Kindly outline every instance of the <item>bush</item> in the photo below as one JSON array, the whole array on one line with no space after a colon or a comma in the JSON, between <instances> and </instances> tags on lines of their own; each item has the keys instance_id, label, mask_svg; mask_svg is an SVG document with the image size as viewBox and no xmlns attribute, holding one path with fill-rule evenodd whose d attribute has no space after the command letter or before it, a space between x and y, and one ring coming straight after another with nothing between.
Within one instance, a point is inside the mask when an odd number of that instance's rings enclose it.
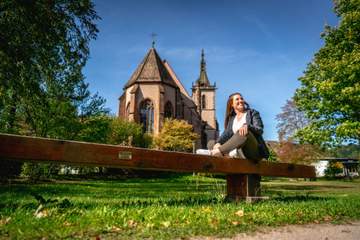
<instances>
[{"instance_id":1,"label":"bush","mask_svg":"<svg viewBox=\"0 0 360 240\"><path fill-rule=\"evenodd\" d=\"M154 141L154 145L158 148L164 150L174 151L191 152L193 147L193 142L197 140L200 137L195 133L193 131L192 125L188 124L185 120L170 119L166 119L159 135L155 137Z\"/></svg>"},{"instance_id":2,"label":"bush","mask_svg":"<svg viewBox=\"0 0 360 240\"><path fill-rule=\"evenodd\" d=\"M58 173L60 169L60 165L56 164L38 163L29 163L27 162L22 165L21 176L26 177L27 177L31 180L35 181L37 180L50 178L52 176L58 174Z\"/></svg>"},{"instance_id":3,"label":"bush","mask_svg":"<svg viewBox=\"0 0 360 240\"><path fill-rule=\"evenodd\" d=\"M337 174L339 174L343 173L343 167L341 163L339 162L329 162L327 169L325 171L325 176L328 177L336 177Z\"/></svg>"}]
</instances>

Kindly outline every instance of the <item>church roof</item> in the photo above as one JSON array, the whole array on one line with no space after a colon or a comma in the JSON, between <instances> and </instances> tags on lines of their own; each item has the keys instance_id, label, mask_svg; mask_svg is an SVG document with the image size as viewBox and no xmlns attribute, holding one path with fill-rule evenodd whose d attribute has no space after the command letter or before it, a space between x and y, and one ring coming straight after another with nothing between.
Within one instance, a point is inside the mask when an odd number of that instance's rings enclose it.
<instances>
[{"instance_id":1,"label":"church roof","mask_svg":"<svg viewBox=\"0 0 360 240\"><path fill-rule=\"evenodd\" d=\"M200 75L196 82L196 85L205 86L210 86L210 82L207 75L206 68L206 64L204 56L204 51L202 48L201 58L200 71Z\"/></svg>"},{"instance_id":2,"label":"church roof","mask_svg":"<svg viewBox=\"0 0 360 240\"><path fill-rule=\"evenodd\" d=\"M165 67L166 67L168 71L179 88L181 93L182 93L182 99L183 99L185 104L190 108L196 108L196 106L192 99L181 82L176 75L174 71L170 65L165 59L163 62Z\"/></svg>"},{"instance_id":3,"label":"church roof","mask_svg":"<svg viewBox=\"0 0 360 240\"><path fill-rule=\"evenodd\" d=\"M181 82L170 65L165 59L164 62L163 60L164 65L168 71L172 78L179 88L181 93L183 93L186 97L191 98L190 96Z\"/></svg>"},{"instance_id":4,"label":"church roof","mask_svg":"<svg viewBox=\"0 0 360 240\"><path fill-rule=\"evenodd\" d=\"M158 82L168 84L172 86L177 87L177 85L174 81L154 47L150 48L150 49L145 57L139 65L126 84L124 88L127 88L131 86L136 83Z\"/></svg>"}]
</instances>

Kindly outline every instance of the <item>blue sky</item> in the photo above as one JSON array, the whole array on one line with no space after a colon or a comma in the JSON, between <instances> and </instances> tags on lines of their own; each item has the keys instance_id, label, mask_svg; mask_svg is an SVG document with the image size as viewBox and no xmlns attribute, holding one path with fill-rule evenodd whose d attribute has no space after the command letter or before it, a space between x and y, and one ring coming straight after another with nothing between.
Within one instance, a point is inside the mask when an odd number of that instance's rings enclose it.
<instances>
[{"instance_id":1,"label":"blue sky","mask_svg":"<svg viewBox=\"0 0 360 240\"><path fill-rule=\"evenodd\" d=\"M276 123L275 117L281 110L287 99L292 97L296 88L301 85L297 79L300 77L316 51L324 44L320 36L325 23L335 26L339 20L333 12L333 2L329 0L225 0L175 0L123 1L95 0L96 10L103 20L98 21L99 34L97 39L90 44L90 58L84 70L84 74L92 92L97 92L107 100L106 106L110 108L113 114L117 114L118 100L126 83L151 46L151 33L157 34L155 47L161 58L168 61L186 88L190 92L191 84L199 77L201 48L205 50L208 77L211 83L215 82L218 88L216 99L217 118L222 131L223 126L225 106L228 95L234 92L240 92L253 108L260 112L265 126L265 140L277 140Z\"/></svg>"}]
</instances>

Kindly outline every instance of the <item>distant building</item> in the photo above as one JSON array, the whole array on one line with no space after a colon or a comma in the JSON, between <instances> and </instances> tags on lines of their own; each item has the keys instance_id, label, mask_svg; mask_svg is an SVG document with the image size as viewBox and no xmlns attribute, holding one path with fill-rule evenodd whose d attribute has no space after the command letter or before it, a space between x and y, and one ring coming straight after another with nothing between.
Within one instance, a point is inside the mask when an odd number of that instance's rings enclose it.
<instances>
[{"instance_id":1,"label":"distant building","mask_svg":"<svg viewBox=\"0 0 360 240\"><path fill-rule=\"evenodd\" d=\"M201 137L197 144L197 148L206 146L209 141L214 140L218 137L218 123L216 117L215 99L216 95L216 88L215 84L211 85L207 75L204 51L201 52L200 75L196 82L192 86L192 96L189 95L184 87L167 61L161 59L154 47L152 47L137 68L123 88L123 93L119 99L119 117L142 124L144 131L155 134L159 133L163 125L165 118L170 118L183 119L193 126L195 132L199 134Z\"/></svg>"},{"instance_id":2,"label":"distant building","mask_svg":"<svg viewBox=\"0 0 360 240\"><path fill-rule=\"evenodd\" d=\"M359 177L359 161L358 159L346 158L323 158L312 164L315 166L316 172L317 177L322 177L326 175L325 172L328 167L329 167L330 163L339 163L342 168L342 172L336 174L336 177L346 177L348 178Z\"/></svg>"}]
</instances>

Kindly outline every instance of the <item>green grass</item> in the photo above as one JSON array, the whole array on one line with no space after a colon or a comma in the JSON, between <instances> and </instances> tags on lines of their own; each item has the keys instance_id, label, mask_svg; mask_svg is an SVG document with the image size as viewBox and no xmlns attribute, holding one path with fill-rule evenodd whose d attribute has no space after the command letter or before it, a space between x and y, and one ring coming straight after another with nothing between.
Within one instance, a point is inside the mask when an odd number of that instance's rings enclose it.
<instances>
[{"instance_id":1,"label":"green grass","mask_svg":"<svg viewBox=\"0 0 360 240\"><path fill-rule=\"evenodd\" d=\"M232 236L237 233L247 231L252 231L262 226L276 226L288 224L297 224L327 222L341 222L351 220L360 219L360 181L318 181L312 182L281 179L262 181L263 195L270 196L270 200L253 204L224 202L225 181L221 179L208 178L199 176L182 176L177 178L149 180L140 179L122 180L59 180L34 184L19 181L0 185L0 239L31 239L38 238L93 239L98 236L108 239L129 239L150 238L157 239L184 238L194 236ZM41 196L46 200L58 200L53 202L43 203L41 207L39 201L34 198L35 193Z\"/></svg>"}]
</instances>

